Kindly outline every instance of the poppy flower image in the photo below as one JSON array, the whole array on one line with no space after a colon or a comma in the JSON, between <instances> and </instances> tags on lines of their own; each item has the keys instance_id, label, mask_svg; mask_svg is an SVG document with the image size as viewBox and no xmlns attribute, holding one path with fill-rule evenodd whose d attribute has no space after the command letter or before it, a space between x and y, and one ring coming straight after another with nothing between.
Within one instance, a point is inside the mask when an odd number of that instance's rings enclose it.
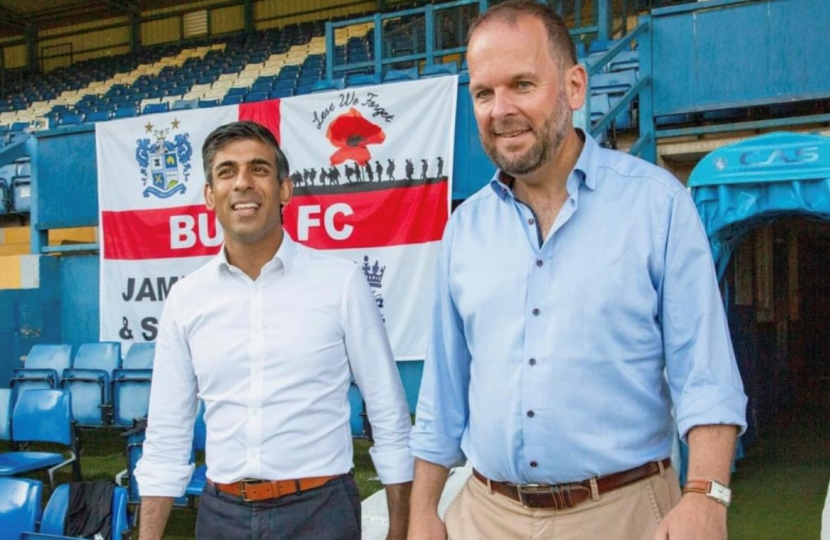
<instances>
[{"instance_id":1,"label":"poppy flower image","mask_svg":"<svg viewBox=\"0 0 830 540\"><path fill-rule=\"evenodd\" d=\"M333 120L329 125L326 136L333 145L339 149L330 156L331 165L338 165L350 159L364 167L371 158L371 154L366 145L382 143L385 139L385 134L381 127L367 120L353 107L348 112L341 115Z\"/></svg>"}]
</instances>

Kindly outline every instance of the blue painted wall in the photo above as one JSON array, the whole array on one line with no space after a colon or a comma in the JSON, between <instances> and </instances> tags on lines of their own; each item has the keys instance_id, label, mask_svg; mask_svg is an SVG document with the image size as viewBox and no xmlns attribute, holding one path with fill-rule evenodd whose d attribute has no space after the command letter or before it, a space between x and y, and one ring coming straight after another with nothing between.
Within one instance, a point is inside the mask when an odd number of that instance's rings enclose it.
<instances>
[{"instance_id":1,"label":"blue painted wall","mask_svg":"<svg viewBox=\"0 0 830 540\"><path fill-rule=\"evenodd\" d=\"M32 346L39 343L61 343L61 328L62 318L60 306L61 283L58 258L45 256L40 258L40 289L0 290L0 387L8 387L13 368L22 367L21 358L27 355Z\"/></svg>"},{"instance_id":2,"label":"blue painted wall","mask_svg":"<svg viewBox=\"0 0 830 540\"><path fill-rule=\"evenodd\" d=\"M60 291L61 335L61 342L72 344L75 350L80 344L99 341L99 259L98 255L61 256L59 269L61 286Z\"/></svg>"}]
</instances>

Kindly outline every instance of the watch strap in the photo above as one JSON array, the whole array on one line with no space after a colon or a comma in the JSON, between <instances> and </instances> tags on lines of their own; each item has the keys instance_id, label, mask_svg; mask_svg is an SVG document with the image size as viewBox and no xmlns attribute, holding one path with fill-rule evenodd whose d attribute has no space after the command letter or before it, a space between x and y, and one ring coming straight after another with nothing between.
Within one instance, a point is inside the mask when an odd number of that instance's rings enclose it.
<instances>
[{"instance_id":1,"label":"watch strap","mask_svg":"<svg viewBox=\"0 0 830 540\"><path fill-rule=\"evenodd\" d=\"M705 480L689 479L685 484L683 488L683 493L698 493L703 494L727 507L729 506L730 502L729 500L716 495L716 493L713 489L713 480Z\"/></svg>"}]
</instances>

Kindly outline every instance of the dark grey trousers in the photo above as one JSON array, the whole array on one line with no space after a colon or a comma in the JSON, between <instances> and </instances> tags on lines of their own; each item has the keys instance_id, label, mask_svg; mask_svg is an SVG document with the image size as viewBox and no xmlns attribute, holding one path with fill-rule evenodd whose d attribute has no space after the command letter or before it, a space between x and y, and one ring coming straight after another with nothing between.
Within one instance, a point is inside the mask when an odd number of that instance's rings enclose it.
<instances>
[{"instance_id":1,"label":"dark grey trousers","mask_svg":"<svg viewBox=\"0 0 830 540\"><path fill-rule=\"evenodd\" d=\"M295 495L288 495L278 499L256 502L246 502L241 498L220 491L206 483L199 505L196 527L196 540L361 540L361 512L360 499L355 481L350 475L345 475L318 488Z\"/></svg>"}]
</instances>

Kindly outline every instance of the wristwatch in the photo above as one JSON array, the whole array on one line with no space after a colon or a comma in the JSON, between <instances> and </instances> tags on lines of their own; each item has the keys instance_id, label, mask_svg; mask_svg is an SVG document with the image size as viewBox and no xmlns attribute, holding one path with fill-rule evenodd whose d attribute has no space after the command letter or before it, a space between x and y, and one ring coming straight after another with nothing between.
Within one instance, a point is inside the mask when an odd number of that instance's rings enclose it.
<instances>
[{"instance_id":1,"label":"wristwatch","mask_svg":"<svg viewBox=\"0 0 830 540\"><path fill-rule=\"evenodd\" d=\"M694 492L703 494L727 507L731 504L731 489L725 485L713 480L687 480L682 493Z\"/></svg>"}]
</instances>

